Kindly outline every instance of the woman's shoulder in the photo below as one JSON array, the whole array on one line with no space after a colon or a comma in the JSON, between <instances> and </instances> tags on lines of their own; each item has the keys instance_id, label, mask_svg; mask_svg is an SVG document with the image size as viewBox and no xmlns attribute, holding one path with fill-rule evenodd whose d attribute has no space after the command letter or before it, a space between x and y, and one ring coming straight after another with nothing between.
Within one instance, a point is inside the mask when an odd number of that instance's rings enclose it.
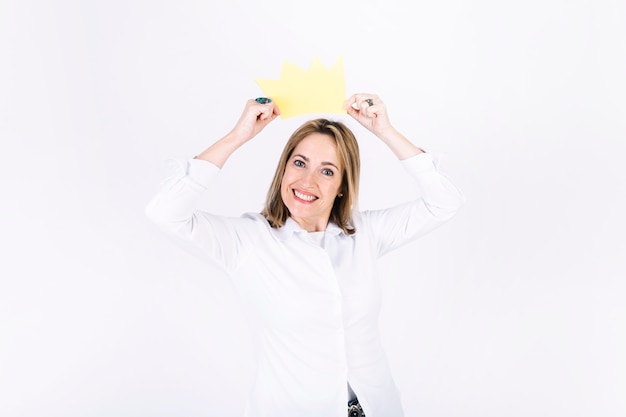
<instances>
[{"instance_id":1,"label":"woman's shoulder","mask_svg":"<svg viewBox=\"0 0 626 417\"><path fill-rule=\"evenodd\" d=\"M268 221L265 216L260 213L256 212L246 212L240 216L240 220L247 223L251 227L258 233L269 233L271 234L277 230L273 229Z\"/></svg>"},{"instance_id":2,"label":"woman's shoulder","mask_svg":"<svg viewBox=\"0 0 626 417\"><path fill-rule=\"evenodd\" d=\"M198 225L201 229L205 229L212 234L217 233L226 233L232 235L249 238L261 234L266 233L270 226L265 217L258 213L247 212L240 215L232 216L203 211L198 211L194 214L198 217Z\"/></svg>"},{"instance_id":3,"label":"woman's shoulder","mask_svg":"<svg viewBox=\"0 0 626 417\"><path fill-rule=\"evenodd\" d=\"M243 214L242 213L241 218L251 222L254 223L258 224L259 226L270 227L269 223L265 217L261 214L256 212L247 212Z\"/></svg>"}]
</instances>

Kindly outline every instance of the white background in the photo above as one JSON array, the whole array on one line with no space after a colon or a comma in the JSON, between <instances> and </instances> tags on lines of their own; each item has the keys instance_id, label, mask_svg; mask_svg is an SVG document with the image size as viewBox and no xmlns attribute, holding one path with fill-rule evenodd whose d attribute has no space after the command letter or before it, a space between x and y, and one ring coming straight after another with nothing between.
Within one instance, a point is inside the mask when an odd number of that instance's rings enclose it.
<instances>
[{"instance_id":1,"label":"white background","mask_svg":"<svg viewBox=\"0 0 626 417\"><path fill-rule=\"evenodd\" d=\"M626 220L626 23L626 3L618 0L440 1L156 1L63 1L1 0L0 5L0 244L0 414L4 417L240 416L253 365L247 325L226 278L160 234L142 213L163 175L162 163L166 158L193 156L230 130L247 99L263 95L253 78L278 78L284 59L306 68L317 54L328 67L343 55L348 92L378 93L387 104L393 123L417 144L442 155L442 167L467 195L467 205L448 225L383 259L385 302L381 320L385 345L409 417L625 416L626 412ZM234 156L222 170L222 199L213 205L216 212L233 215L260 210L279 152L290 133L309 116L276 121ZM406 199L405 178L388 149L345 116L336 116L353 126L361 143L363 166L361 209L386 206Z\"/></svg>"}]
</instances>

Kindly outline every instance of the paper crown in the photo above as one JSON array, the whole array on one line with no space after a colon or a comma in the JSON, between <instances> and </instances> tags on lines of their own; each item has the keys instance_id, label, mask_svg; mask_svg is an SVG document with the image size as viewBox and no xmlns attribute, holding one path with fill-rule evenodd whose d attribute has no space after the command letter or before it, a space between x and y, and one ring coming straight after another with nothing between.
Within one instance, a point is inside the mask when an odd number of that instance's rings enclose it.
<instances>
[{"instance_id":1,"label":"paper crown","mask_svg":"<svg viewBox=\"0 0 626 417\"><path fill-rule=\"evenodd\" d=\"M285 59L279 80L259 79L254 79L266 96L272 99L277 105L283 119L305 114L318 113L345 113L343 107L346 97L346 92L343 62L341 55L330 69L326 69L319 57L315 57L307 71L290 62Z\"/></svg>"}]
</instances>

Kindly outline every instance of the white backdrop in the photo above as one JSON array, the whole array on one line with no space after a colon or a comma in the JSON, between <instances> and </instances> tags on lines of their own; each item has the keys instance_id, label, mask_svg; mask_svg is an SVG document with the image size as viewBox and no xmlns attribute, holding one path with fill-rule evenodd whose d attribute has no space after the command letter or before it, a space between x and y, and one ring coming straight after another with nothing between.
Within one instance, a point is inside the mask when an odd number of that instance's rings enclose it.
<instances>
[{"instance_id":1,"label":"white backdrop","mask_svg":"<svg viewBox=\"0 0 626 417\"><path fill-rule=\"evenodd\" d=\"M59 1L0 0L0 182L3 197L0 206L0 416L85 417L240 416L253 365L247 325L226 278L165 238L142 213L163 175L162 163L166 158L192 156L229 131L247 99L263 95L253 78L277 78L285 58L306 68L317 54L328 67L343 55L348 93L372 91L386 100L393 123L417 144L442 155L442 166L467 195L467 206L451 222L421 240L383 259L385 302L381 321L386 349L409 417L625 416L626 412L626 220L626 166L626 3L620 0L440 1L166 1ZM309 117L276 121L229 160L222 173L223 198L211 209L233 215L260 209L280 150L290 132ZM389 151L365 130L338 115L352 126L360 139L364 167L361 208L383 207L404 200L405 177Z\"/></svg>"}]
</instances>

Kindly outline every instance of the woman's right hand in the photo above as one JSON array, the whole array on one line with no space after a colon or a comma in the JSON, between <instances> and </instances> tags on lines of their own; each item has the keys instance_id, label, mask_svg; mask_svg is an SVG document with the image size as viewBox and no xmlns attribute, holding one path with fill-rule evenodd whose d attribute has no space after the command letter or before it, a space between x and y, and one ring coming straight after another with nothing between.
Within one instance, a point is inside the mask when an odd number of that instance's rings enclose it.
<instances>
[{"instance_id":1,"label":"woman's right hand","mask_svg":"<svg viewBox=\"0 0 626 417\"><path fill-rule=\"evenodd\" d=\"M230 133L243 142L246 142L254 137L268 125L268 124L281 114L274 101L263 104L258 102L254 99L250 99L246 103L245 107L238 121Z\"/></svg>"},{"instance_id":2,"label":"woman's right hand","mask_svg":"<svg viewBox=\"0 0 626 417\"><path fill-rule=\"evenodd\" d=\"M213 144L204 151L194 158L209 161L221 169L233 152L255 136L280 114L279 109L273 101L263 104L252 99L247 101L244 109L238 121L232 130L225 136Z\"/></svg>"}]
</instances>

